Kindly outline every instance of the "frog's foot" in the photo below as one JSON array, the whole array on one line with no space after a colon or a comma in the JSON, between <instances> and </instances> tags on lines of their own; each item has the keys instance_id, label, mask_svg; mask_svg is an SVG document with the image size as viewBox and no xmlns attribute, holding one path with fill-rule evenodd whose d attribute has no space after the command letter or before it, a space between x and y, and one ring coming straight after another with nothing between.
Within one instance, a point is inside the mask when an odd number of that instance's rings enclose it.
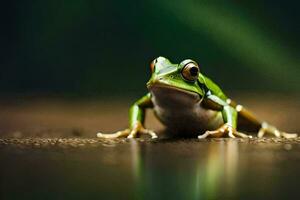
<instances>
[{"instance_id":1,"label":"frog's foot","mask_svg":"<svg viewBox=\"0 0 300 200\"><path fill-rule=\"evenodd\" d=\"M288 133L280 131L275 127L265 122L263 122L261 127L258 133L258 137L261 138L267 133L268 134L275 135L273 136L280 138L278 137L288 138L286 139L292 138L296 138L298 135L295 133Z\"/></svg>"},{"instance_id":2,"label":"frog's foot","mask_svg":"<svg viewBox=\"0 0 300 200\"><path fill-rule=\"evenodd\" d=\"M216 130L211 131L207 131L203 134L198 136L199 139L203 139L209 137L222 137L227 134L230 138L240 137L243 138L252 138L252 136L247 135L243 133L239 132L235 129L229 125L227 124L225 124Z\"/></svg>"},{"instance_id":3,"label":"frog's foot","mask_svg":"<svg viewBox=\"0 0 300 200\"><path fill-rule=\"evenodd\" d=\"M115 132L117 133L107 134L101 133L97 133L97 137L100 138L111 139L123 137L132 138L136 138L138 134L138 133L143 134L149 134L153 140L154 139L158 137L157 136L154 131L146 129L143 126L140 122L139 122L135 124L135 126L131 129L124 129L126 130Z\"/></svg>"}]
</instances>

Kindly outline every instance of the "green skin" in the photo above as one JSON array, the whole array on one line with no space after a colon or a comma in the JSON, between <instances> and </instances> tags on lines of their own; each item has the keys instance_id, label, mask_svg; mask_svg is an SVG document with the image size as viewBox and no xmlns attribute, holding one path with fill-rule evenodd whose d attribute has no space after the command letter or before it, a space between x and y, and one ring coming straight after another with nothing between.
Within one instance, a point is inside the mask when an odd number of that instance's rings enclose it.
<instances>
[{"instance_id":1,"label":"green skin","mask_svg":"<svg viewBox=\"0 0 300 200\"><path fill-rule=\"evenodd\" d=\"M250 112L241 106L229 99L223 92L218 85L200 72L198 65L195 61L188 59L183 61L179 64L174 64L164 57L158 57L151 63L152 74L150 79L147 84L149 92L132 105L129 112L129 128L112 134L108 134L98 133L97 136L101 138L115 138L125 136L132 138L136 137L138 133L150 134L154 138L158 137L154 132L143 127L146 109L153 109L157 117L166 127L172 131L176 131L189 136L198 135L199 139L210 137L224 137L222 136L250 138L251 136L237 131L237 129L249 132L254 131L258 131L258 137L262 137L266 133L281 137L290 138L297 137L297 134L291 134L280 131L273 126L259 120Z\"/></svg>"}]
</instances>

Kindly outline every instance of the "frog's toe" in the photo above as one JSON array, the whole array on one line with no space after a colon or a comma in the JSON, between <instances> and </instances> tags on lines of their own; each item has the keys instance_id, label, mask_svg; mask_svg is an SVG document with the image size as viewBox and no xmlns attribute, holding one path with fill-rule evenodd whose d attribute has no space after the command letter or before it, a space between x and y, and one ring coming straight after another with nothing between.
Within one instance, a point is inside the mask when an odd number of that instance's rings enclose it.
<instances>
[{"instance_id":1,"label":"frog's toe","mask_svg":"<svg viewBox=\"0 0 300 200\"><path fill-rule=\"evenodd\" d=\"M203 134L198 136L198 139L203 139L209 137L221 137L225 135L226 134L229 136L227 137L234 138L238 137L243 138L252 138L252 136L247 135L243 133L239 132L235 129L230 126L231 125L225 124L224 125L217 129L218 130L211 131L207 131Z\"/></svg>"},{"instance_id":2,"label":"frog's toe","mask_svg":"<svg viewBox=\"0 0 300 200\"><path fill-rule=\"evenodd\" d=\"M132 130L131 129L130 133L127 138L136 138L138 134L146 134L150 135L152 139L158 138L157 137L157 136L155 132L151 130L147 129L145 129L143 125L139 122L137 123L136 123Z\"/></svg>"},{"instance_id":3,"label":"frog's toe","mask_svg":"<svg viewBox=\"0 0 300 200\"><path fill-rule=\"evenodd\" d=\"M210 135L208 131L207 131L203 134L198 136L198 139L204 139L208 137Z\"/></svg>"},{"instance_id":4,"label":"frog's toe","mask_svg":"<svg viewBox=\"0 0 300 200\"><path fill-rule=\"evenodd\" d=\"M137 136L138 130L137 129L133 129L134 130L131 130L130 134L126 137L129 139L136 138Z\"/></svg>"},{"instance_id":5,"label":"frog's toe","mask_svg":"<svg viewBox=\"0 0 300 200\"><path fill-rule=\"evenodd\" d=\"M276 137L281 138L279 137L290 139L290 138L294 138L298 137L298 134L294 133L288 133L280 131L275 127L266 123L265 121L263 124L262 122L262 127L260 129L258 133L258 137L261 138L267 133L275 136Z\"/></svg>"},{"instance_id":6,"label":"frog's toe","mask_svg":"<svg viewBox=\"0 0 300 200\"><path fill-rule=\"evenodd\" d=\"M212 131L207 131L203 134L198 136L198 139L204 139L210 136L215 137L220 137L225 133L221 130L220 129Z\"/></svg>"},{"instance_id":7,"label":"frog's toe","mask_svg":"<svg viewBox=\"0 0 300 200\"><path fill-rule=\"evenodd\" d=\"M230 138L236 138L234 134L233 130L229 130L228 135Z\"/></svg>"},{"instance_id":8,"label":"frog's toe","mask_svg":"<svg viewBox=\"0 0 300 200\"><path fill-rule=\"evenodd\" d=\"M204 139L208 137L203 135L205 134L201 135L198 135L198 139Z\"/></svg>"},{"instance_id":9,"label":"frog's toe","mask_svg":"<svg viewBox=\"0 0 300 200\"><path fill-rule=\"evenodd\" d=\"M131 134L126 137L129 139L135 138L135 136L134 136Z\"/></svg>"},{"instance_id":10,"label":"frog's toe","mask_svg":"<svg viewBox=\"0 0 300 200\"><path fill-rule=\"evenodd\" d=\"M144 129L142 132L145 134L149 134L150 135L152 139L154 139L158 138L157 134L153 131L148 129Z\"/></svg>"},{"instance_id":11,"label":"frog's toe","mask_svg":"<svg viewBox=\"0 0 300 200\"><path fill-rule=\"evenodd\" d=\"M244 138L252 138L252 136L250 135L245 134L237 131L235 130L231 130L228 132L228 136L231 138L237 138L235 137Z\"/></svg>"},{"instance_id":12,"label":"frog's toe","mask_svg":"<svg viewBox=\"0 0 300 200\"><path fill-rule=\"evenodd\" d=\"M130 130L128 129L124 129L126 130L116 132L116 133L107 134L99 132L98 131L97 136L98 138L111 139L118 138L128 136L130 132Z\"/></svg>"},{"instance_id":13,"label":"frog's toe","mask_svg":"<svg viewBox=\"0 0 300 200\"><path fill-rule=\"evenodd\" d=\"M272 127L265 123L263 123L261 128L259 129L258 134L257 133L258 138L262 138L266 133L268 133L275 136L275 137L279 137L277 138L281 137L281 134L279 130L278 130L274 127Z\"/></svg>"},{"instance_id":14,"label":"frog's toe","mask_svg":"<svg viewBox=\"0 0 300 200\"><path fill-rule=\"evenodd\" d=\"M236 135L239 137L244 138L253 138L251 137L253 136L249 135L236 131L235 134Z\"/></svg>"},{"instance_id":15,"label":"frog's toe","mask_svg":"<svg viewBox=\"0 0 300 200\"><path fill-rule=\"evenodd\" d=\"M158 138L158 137L154 131L142 128L143 129L137 130L139 131L135 130L131 131L131 132L128 136L127 138L129 139L134 138L136 138L138 133L142 134L146 134L150 135L152 139L154 139Z\"/></svg>"},{"instance_id":16,"label":"frog's toe","mask_svg":"<svg viewBox=\"0 0 300 200\"><path fill-rule=\"evenodd\" d=\"M291 133L281 132L281 136L288 139L295 138L299 137L298 136L298 134L296 133Z\"/></svg>"}]
</instances>

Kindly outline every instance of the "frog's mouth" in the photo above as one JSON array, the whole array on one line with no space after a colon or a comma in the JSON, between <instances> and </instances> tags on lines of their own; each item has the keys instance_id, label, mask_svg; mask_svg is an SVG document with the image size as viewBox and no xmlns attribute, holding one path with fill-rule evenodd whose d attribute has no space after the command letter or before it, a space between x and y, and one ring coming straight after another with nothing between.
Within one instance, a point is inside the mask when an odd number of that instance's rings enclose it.
<instances>
[{"instance_id":1,"label":"frog's mouth","mask_svg":"<svg viewBox=\"0 0 300 200\"><path fill-rule=\"evenodd\" d=\"M200 101L201 99L200 95L198 93L181 88L160 82L154 82L156 83L148 84L147 85L148 90L153 94L153 95L167 98L171 98L175 96L177 97L181 96L180 97L192 99L195 101Z\"/></svg>"}]
</instances>

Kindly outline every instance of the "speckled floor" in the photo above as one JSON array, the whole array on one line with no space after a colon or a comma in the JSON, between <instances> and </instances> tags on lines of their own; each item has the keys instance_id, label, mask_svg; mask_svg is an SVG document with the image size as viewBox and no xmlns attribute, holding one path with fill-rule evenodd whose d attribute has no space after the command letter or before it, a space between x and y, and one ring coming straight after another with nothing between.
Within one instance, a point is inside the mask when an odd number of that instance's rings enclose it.
<instances>
[{"instance_id":1,"label":"speckled floor","mask_svg":"<svg viewBox=\"0 0 300 200\"><path fill-rule=\"evenodd\" d=\"M255 137L251 139L235 138L237 139L223 138L212 138L200 140L198 139L143 139L139 138L133 139L119 138L121 139L100 139L94 138L96 139L86 138L30 138L16 139L14 138L0 139L0 148L10 147L29 148L49 148L53 147L70 148L93 147L105 146L123 144L127 144L134 140L140 143L155 143L178 142L188 142L198 144L212 142L220 142L220 143L224 142L233 141L237 143L256 144L279 144L283 145L287 144L287 146L300 144L300 137L295 138L291 139L279 138L257 138Z\"/></svg>"},{"instance_id":2,"label":"speckled floor","mask_svg":"<svg viewBox=\"0 0 300 200\"><path fill-rule=\"evenodd\" d=\"M68 138L63 139L55 138L50 139L44 138L29 138L25 139L0 139L0 170L1 174L0 189L0 199L80 199L84 198L117 199L272 199L299 198L298 187L300 172L300 138L292 139L278 139L274 138L258 139L210 139L200 141L196 139L164 139L160 140L138 139L98 140L100 139Z\"/></svg>"},{"instance_id":3,"label":"speckled floor","mask_svg":"<svg viewBox=\"0 0 300 200\"><path fill-rule=\"evenodd\" d=\"M228 138L199 140L195 139L168 139L161 137L155 141L148 138L107 140L97 139L95 135L97 131L111 131L126 128L127 120L127 104L110 103L72 102L50 101L8 102L0 103L0 199L293 199L299 199L300 155L300 138L290 139L271 138L233 139ZM287 131L296 132L300 129L299 116L299 101L286 98L284 105L282 101L272 101L265 98L260 102L256 97L253 104L249 99L248 103L258 115L268 119L272 123ZM147 125L158 130L160 126L150 112ZM274 111L274 107L281 111L270 114Z\"/></svg>"}]
</instances>

